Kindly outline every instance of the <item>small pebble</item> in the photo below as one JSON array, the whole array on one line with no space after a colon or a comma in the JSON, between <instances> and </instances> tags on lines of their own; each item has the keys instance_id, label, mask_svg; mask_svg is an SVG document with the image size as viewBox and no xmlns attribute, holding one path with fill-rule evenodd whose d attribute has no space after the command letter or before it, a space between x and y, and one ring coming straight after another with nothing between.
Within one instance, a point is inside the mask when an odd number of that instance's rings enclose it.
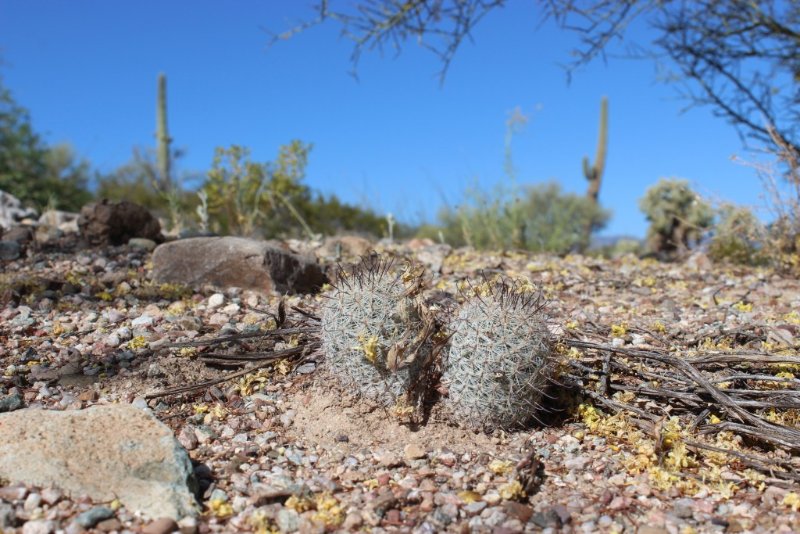
<instances>
[{"instance_id":1,"label":"small pebble","mask_svg":"<svg viewBox=\"0 0 800 534\"><path fill-rule=\"evenodd\" d=\"M179 442L186 449L190 451L196 449L199 443L196 432L195 433L195 428L189 425L185 425L178 434L177 438Z\"/></svg>"},{"instance_id":2,"label":"small pebble","mask_svg":"<svg viewBox=\"0 0 800 534\"><path fill-rule=\"evenodd\" d=\"M25 523L22 528L22 534L50 534L56 531L58 524L56 521L50 520L33 520Z\"/></svg>"},{"instance_id":3,"label":"small pebble","mask_svg":"<svg viewBox=\"0 0 800 534\"><path fill-rule=\"evenodd\" d=\"M13 411L22 408L23 404L23 397L18 393L16 393L0 398L0 413Z\"/></svg>"},{"instance_id":4,"label":"small pebble","mask_svg":"<svg viewBox=\"0 0 800 534\"><path fill-rule=\"evenodd\" d=\"M14 507L11 504L0 502L0 531L13 528L16 521L16 515Z\"/></svg>"},{"instance_id":5,"label":"small pebble","mask_svg":"<svg viewBox=\"0 0 800 534\"><path fill-rule=\"evenodd\" d=\"M225 298L222 293L215 293L208 298L207 307L210 311L211 310L221 307L223 305Z\"/></svg>"},{"instance_id":6,"label":"small pebble","mask_svg":"<svg viewBox=\"0 0 800 534\"><path fill-rule=\"evenodd\" d=\"M146 314L144 314L136 318L131 321L131 327L144 327L151 326L154 322L154 318Z\"/></svg>"},{"instance_id":7,"label":"small pebble","mask_svg":"<svg viewBox=\"0 0 800 534\"><path fill-rule=\"evenodd\" d=\"M198 530L198 523L196 518L192 517L183 517L178 523L178 527L181 533L182 534L197 534Z\"/></svg>"},{"instance_id":8,"label":"small pebble","mask_svg":"<svg viewBox=\"0 0 800 534\"><path fill-rule=\"evenodd\" d=\"M42 499L41 494L35 492L31 492L26 498L24 503L23 508L26 512L31 512L40 506Z\"/></svg>"},{"instance_id":9,"label":"small pebble","mask_svg":"<svg viewBox=\"0 0 800 534\"><path fill-rule=\"evenodd\" d=\"M98 506L99 507L94 507L78 515L75 520L76 523L85 528L91 528L101 521L110 518L114 516L114 511L108 507Z\"/></svg>"},{"instance_id":10,"label":"small pebble","mask_svg":"<svg viewBox=\"0 0 800 534\"><path fill-rule=\"evenodd\" d=\"M411 460L415 460L419 459L424 458L427 454L424 448L418 444L414 443L408 443L404 448L404 454L407 459Z\"/></svg>"},{"instance_id":11,"label":"small pebble","mask_svg":"<svg viewBox=\"0 0 800 534\"><path fill-rule=\"evenodd\" d=\"M141 530L142 534L169 534L175 531L179 528L177 523L172 518L164 517L155 520L144 526Z\"/></svg>"},{"instance_id":12,"label":"small pebble","mask_svg":"<svg viewBox=\"0 0 800 534\"><path fill-rule=\"evenodd\" d=\"M116 518L111 518L99 522L95 527L97 529L101 531L106 532L119 531L122 527L122 523Z\"/></svg>"}]
</instances>

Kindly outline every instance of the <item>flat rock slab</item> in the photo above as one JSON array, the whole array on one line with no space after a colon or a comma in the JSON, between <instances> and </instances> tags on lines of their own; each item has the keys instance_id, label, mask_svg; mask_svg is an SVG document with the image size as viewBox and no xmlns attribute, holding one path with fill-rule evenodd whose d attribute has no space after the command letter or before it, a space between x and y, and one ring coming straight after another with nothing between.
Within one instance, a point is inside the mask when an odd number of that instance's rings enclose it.
<instances>
[{"instance_id":1,"label":"flat rock slab","mask_svg":"<svg viewBox=\"0 0 800 534\"><path fill-rule=\"evenodd\" d=\"M169 428L148 412L126 404L119 404L74 411L56 411L24 409L0 415L0 479L42 486L54 486L73 496L88 495L94 500L108 502L118 498L129 510L141 512L146 518L170 517L176 519L197 514L196 503L192 490L196 484L190 459Z\"/></svg>"},{"instance_id":2,"label":"flat rock slab","mask_svg":"<svg viewBox=\"0 0 800 534\"><path fill-rule=\"evenodd\" d=\"M318 290L327 280L320 266L312 259L294 254L271 242L235 237L197 237L165 243L157 247L153 254L153 277L157 282L180 283L194 286L208 284L224 288L237 287L268 292L273 290L283 293L308 293Z\"/></svg>"}]
</instances>

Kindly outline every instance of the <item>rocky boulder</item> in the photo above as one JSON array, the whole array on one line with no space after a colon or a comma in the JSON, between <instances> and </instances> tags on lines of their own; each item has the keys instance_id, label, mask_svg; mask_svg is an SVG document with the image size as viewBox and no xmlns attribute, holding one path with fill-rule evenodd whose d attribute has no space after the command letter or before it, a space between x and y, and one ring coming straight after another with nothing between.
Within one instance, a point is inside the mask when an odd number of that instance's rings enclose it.
<instances>
[{"instance_id":1,"label":"rocky boulder","mask_svg":"<svg viewBox=\"0 0 800 534\"><path fill-rule=\"evenodd\" d=\"M180 283L194 286L208 284L224 288L237 287L268 292L273 290L283 293L308 293L318 290L327 280L321 268L313 259L291 253L276 242L262 241L236 237L199 237L168 242L158 246L153 253L153 277L157 282Z\"/></svg>"},{"instance_id":2,"label":"rocky boulder","mask_svg":"<svg viewBox=\"0 0 800 534\"><path fill-rule=\"evenodd\" d=\"M113 202L107 199L103 200L85 205L81 210L78 220L78 225L81 235L89 244L97 246L126 244L132 238L138 237L161 241L161 229L159 221L145 208L129 201Z\"/></svg>"},{"instance_id":3,"label":"rocky boulder","mask_svg":"<svg viewBox=\"0 0 800 534\"><path fill-rule=\"evenodd\" d=\"M36 211L30 208L23 208L21 201L12 195L0 190L0 227L6 229L17 225L25 219L35 219L37 215Z\"/></svg>"},{"instance_id":4,"label":"rocky boulder","mask_svg":"<svg viewBox=\"0 0 800 534\"><path fill-rule=\"evenodd\" d=\"M74 497L86 495L97 501L111 501L117 498L131 511L141 513L147 518L170 517L174 519L196 515L196 503L193 493L196 484L189 456L174 437L170 429L151 414L130 405L117 404L76 411L56 411L24 409L0 415L0 478L13 482L44 486L54 486Z\"/></svg>"},{"instance_id":5,"label":"rocky boulder","mask_svg":"<svg viewBox=\"0 0 800 534\"><path fill-rule=\"evenodd\" d=\"M26 226L15 226L7 230L2 233L2 240L0 240L0 260L14 260L23 256L34 239L34 232L32 227Z\"/></svg>"}]
</instances>

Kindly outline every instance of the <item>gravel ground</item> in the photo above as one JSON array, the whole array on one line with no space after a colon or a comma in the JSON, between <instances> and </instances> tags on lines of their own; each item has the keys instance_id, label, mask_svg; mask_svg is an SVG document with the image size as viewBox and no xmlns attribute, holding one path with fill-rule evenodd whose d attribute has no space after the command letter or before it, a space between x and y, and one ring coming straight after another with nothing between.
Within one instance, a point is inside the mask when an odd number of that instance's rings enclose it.
<instances>
[{"instance_id":1,"label":"gravel ground","mask_svg":"<svg viewBox=\"0 0 800 534\"><path fill-rule=\"evenodd\" d=\"M167 344L270 328L280 296L238 290L160 285L149 281L149 252L122 247L62 253L54 251L3 264L0 289L0 412L23 406L67 411L118 401L146 405L173 430L195 464L202 491L202 516L176 524L166 521L146 523L128 510L46 488L0 484L0 531L29 533L91 530L129 532L295 531L450 532L635 532L644 534L706 532L800 532L798 490L728 465L717 466L715 479L669 484L654 478L657 472L635 463L653 447L651 438L597 423L578 410L567 411L548 427L487 435L456 427L435 409L426 425L415 427L399 421L384 409L348 396L326 372L322 356L314 355L297 368L280 361L246 378L218 384L196 394L144 399L148 393L217 377L231 371L206 365L196 356L205 349L158 350ZM538 257L515 253L493 255L459 249L447 257L430 290L456 293L460 283L482 269L532 279L545 291L553 330L576 329L607 336L609 344L647 346L661 338L721 349L730 342L719 333L739 330L764 334L766 344L778 342L764 333L779 326L784 339L799 332L800 283L792 278L754 269L708 267L703 261L671 266L627 257L616 260ZM523 495L517 482L518 464L529 457L541 463L540 478L529 495ZM320 307L320 296L289 296L285 304L313 312ZM239 345L240 352L262 350L257 340ZM290 314L289 323L303 317Z\"/></svg>"}]
</instances>

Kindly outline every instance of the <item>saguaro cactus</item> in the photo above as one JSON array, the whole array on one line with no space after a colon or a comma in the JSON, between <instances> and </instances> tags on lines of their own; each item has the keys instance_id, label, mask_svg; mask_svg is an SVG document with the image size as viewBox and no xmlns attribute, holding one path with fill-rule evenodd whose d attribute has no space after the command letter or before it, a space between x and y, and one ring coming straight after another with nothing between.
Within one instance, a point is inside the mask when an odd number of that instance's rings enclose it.
<instances>
[{"instance_id":1,"label":"saguaro cactus","mask_svg":"<svg viewBox=\"0 0 800 534\"><path fill-rule=\"evenodd\" d=\"M584 177L589 181L587 196L596 206L599 205L599 194L606 161L608 137L608 101L607 97L602 97L601 104L598 139L595 161L592 165L587 155L582 160ZM584 250L588 247L593 229L593 222L590 222L587 226L582 246Z\"/></svg>"},{"instance_id":2,"label":"saguaro cactus","mask_svg":"<svg viewBox=\"0 0 800 534\"><path fill-rule=\"evenodd\" d=\"M157 161L160 185L163 191L170 191L171 179L170 169L171 165L170 145L172 140L169 136L167 126L166 77L162 72L158 78L157 113L156 121L157 125L156 137L157 141Z\"/></svg>"}]
</instances>

